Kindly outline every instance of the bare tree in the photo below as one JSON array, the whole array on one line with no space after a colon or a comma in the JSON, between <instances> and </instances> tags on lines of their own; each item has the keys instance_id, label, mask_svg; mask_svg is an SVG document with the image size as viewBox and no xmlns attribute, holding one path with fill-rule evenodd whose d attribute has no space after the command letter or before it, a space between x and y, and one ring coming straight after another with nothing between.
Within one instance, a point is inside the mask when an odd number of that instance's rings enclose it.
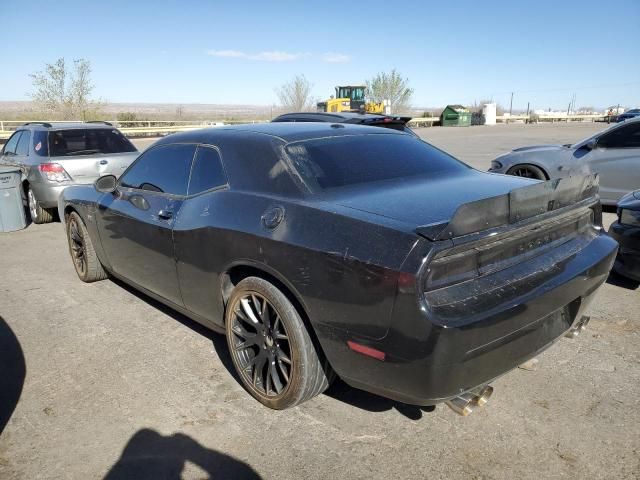
<instances>
[{"instance_id":1,"label":"bare tree","mask_svg":"<svg viewBox=\"0 0 640 480\"><path fill-rule=\"evenodd\" d=\"M289 82L276 89L276 93L285 112L294 112L311 111L315 109L315 102L311 94L312 84L308 81L304 75L297 75Z\"/></svg>"},{"instance_id":2,"label":"bare tree","mask_svg":"<svg viewBox=\"0 0 640 480\"><path fill-rule=\"evenodd\" d=\"M29 94L36 105L44 111L59 116L64 119L79 117L85 120L89 111L95 114L100 104L89 97L94 88L90 78L91 72L91 66L89 61L85 59L74 59L72 69L68 68L64 58L60 58L54 64L46 64L44 71L39 71L30 75L34 91Z\"/></svg>"},{"instance_id":3,"label":"bare tree","mask_svg":"<svg viewBox=\"0 0 640 480\"><path fill-rule=\"evenodd\" d=\"M400 113L409 109L413 93L413 89L409 87L409 82L407 78L403 78L394 68L389 72L380 72L375 77L370 80L366 81L368 100L377 103L389 100L392 113Z\"/></svg>"}]
</instances>

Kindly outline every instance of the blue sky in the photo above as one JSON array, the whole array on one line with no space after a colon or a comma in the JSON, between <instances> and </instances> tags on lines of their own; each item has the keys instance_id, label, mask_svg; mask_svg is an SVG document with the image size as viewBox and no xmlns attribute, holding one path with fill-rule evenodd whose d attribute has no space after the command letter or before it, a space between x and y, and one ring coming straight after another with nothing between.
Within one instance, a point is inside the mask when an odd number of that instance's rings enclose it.
<instances>
[{"instance_id":1,"label":"blue sky","mask_svg":"<svg viewBox=\"0 0 640 480\"><path fill-rule=\"evenodd\" d=\"M577 106L640 105L640 0L524 1L391 2L370 0L366 2L300 1L135 1L92 1L20 2L0 0L0 42L3 46L0 100L26 100L31 87L28 75L60 57L90 59L93 69L94 95L110 102L276 104L274 88L302 73L312 82L314 96L326 98L337 84L361 83L378 72L395 68L410 80L416 106L438 106L450 103L469 103L492 97L508 107L510 92L515 91L514 108L525 108L528 100L536 108L565 108L574 92Z\"/></svg>"}]
</instances>

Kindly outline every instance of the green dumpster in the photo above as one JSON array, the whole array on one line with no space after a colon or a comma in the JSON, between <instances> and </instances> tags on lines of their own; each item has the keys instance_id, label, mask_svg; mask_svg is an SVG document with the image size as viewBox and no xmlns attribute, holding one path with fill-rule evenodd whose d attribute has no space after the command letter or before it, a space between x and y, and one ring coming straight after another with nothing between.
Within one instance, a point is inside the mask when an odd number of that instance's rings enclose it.
<instances>
[{"instance_id":1,"label":"green dumpster","mask_svg":"<svg viewBox=\"0 0 640 480\"><path fill-rule=\"evenodd\" d=\"M461 105L447 105L443 111L441 115L441 126L471 126L471 121L472 115L470 111L465 107Z\"/></svg>"}]
</instances>

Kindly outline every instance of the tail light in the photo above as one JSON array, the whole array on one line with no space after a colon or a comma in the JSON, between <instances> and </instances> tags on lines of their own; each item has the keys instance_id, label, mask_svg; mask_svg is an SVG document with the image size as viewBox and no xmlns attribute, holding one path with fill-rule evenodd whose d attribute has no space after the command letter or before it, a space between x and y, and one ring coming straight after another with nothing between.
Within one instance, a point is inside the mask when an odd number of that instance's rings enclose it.
<instances>
[{"instance_id":1,"label":"tail light","mask_svg":"<svg viewBox=\"0 0 640 480\"><path fill-rule=\"evenodd\" d=\"M44 176L47 180L51 181L60 182L69 181L72 179L65 170L60 164L54 163L44 163L39 165L39 170Z\"/></svg>"}]
</instances>

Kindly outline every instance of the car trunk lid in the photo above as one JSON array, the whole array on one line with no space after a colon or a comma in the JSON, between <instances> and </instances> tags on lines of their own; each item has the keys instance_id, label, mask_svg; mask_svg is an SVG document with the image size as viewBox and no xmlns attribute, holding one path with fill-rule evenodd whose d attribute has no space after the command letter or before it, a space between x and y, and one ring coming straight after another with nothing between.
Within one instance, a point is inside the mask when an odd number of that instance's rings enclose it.
<instances>
[{"instance_id":1,"label":"car trunk lid","mask_svg":"<svg viewBox=\"0 0 640 480\"><path fill-rule=\"evenodd\" d=\"M516 188L532 184L532 180L519 177L498 175L469 169L452 175L450 174L438 175L428 178L398 179L378 184L376 188L370 188L370 185L358 186L336 190L325 198L342 206L396 220L407 224L414 228L432 224L447 223L460 205L500 194L506 194Z\"/></svg>"}]
</instances>

